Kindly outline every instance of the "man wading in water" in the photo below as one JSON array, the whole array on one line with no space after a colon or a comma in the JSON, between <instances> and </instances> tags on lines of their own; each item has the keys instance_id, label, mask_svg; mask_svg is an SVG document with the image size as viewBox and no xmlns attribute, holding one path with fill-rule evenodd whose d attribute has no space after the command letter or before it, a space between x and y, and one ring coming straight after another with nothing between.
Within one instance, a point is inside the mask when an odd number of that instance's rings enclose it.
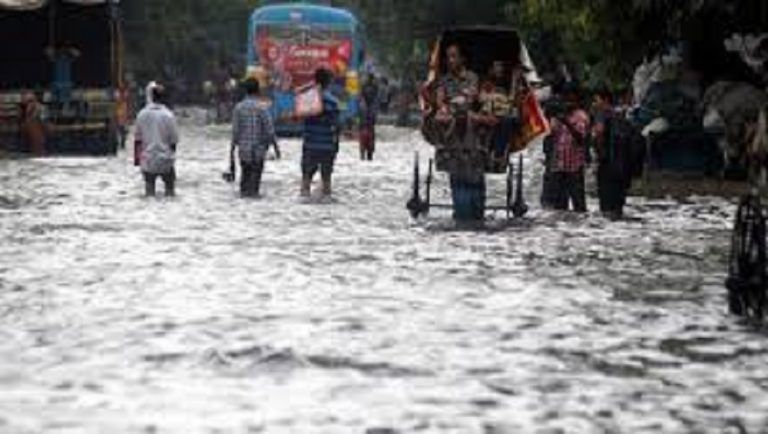
<instances>
[{"instance_id":1,"label":"man wading in water","mask_svg":"<svg viewBox=\"0 0 768 434\"><path fill-rule=\"evenodd\" d=\"M585 173L587 162L587 146L586 141L589 128L589 116L580 106L580 93L574 89L570 89L565 96L566 106L566 113L562 116L551 117L552 137L551 159L549 168L551 179L547 181L552 183L553 193L552 197L554 209L564 211L571 209L577 213L587 213L587 208L585 188Z\"/></svg>"},{"instance_id":2,"label":"man wading in water","mask_svg":"<svg viewBox=\"0 0 768 434\"><path fill-rule=\"evenodd\" d=\"M156 85L149 88L151 100L139 114L136 121L135 144L145 182L145 192L148 197L155 196L156 178L161 177L165 186L165 194L170 197L175 195L175 183L176 179L175 164L176 147L179 141L178 129L176 119L172 112L167 107L167 95L165 90L162 86Z\"/></svg>"},{"instance_id":3,"label":"man wading in water","mask_svg":"<svg viewBox=\"0 0 768 434\"><path fill-rule=\"evenodd\" d=\"M441 79L437 92L437 102L438 110L434 119L450 132L446 135L449 143L438 152L437 157L438 169L449 172L454 214L454 220L462 222L476 222L484 220L486 195L485 166L487 154L475 130L476 105L479 93L479 80L477 75L465 67L465 61L458 45L451 45L445 53L449 72Z\"/></svg>"},{"instance_id":4,"label":"man wading in water","mask_svg":"<svg viewBox=\"0 0 768 434\"><path fill-rule=\"evenodd\" d=\"M613 107L613 96L606 89L595 95L592 134L598 159L597 181L600 210L607 219L616 220L623 218L623 210L626 203L627 193L632 183L633 173L640 165L635 162L641 161L640 155L645 145L643 138L628 121L622 112Z\"/></svg>"},{"instance_id":5,"label":"man wading in water","mask_svg":"<svg viewBox=\"0 0 768 434\"><path fill-rule=\"evenodd\" d=\"M322 185L322 194L324 198L330 198L332 191L332 176L335 161L339 148L340 127L339 122L339 102L331 93L329 89L333 76L329 70L320 69L315 72L315 82L320 87L322 94L322 113L304 119L304 130L301 166L302 170L301 197L306 198L310 197L312 181L316 173L320 170Z\"/></svg>"},{"instance_id":6,"label":"man wading in water","mask_svg":"<svg viewBox=\"0 0 768 434\"><path fill-rule=\"evenodd\" d=\"M366 78L362 91L361 98L360 125L360 154L361 160L373 160L375 149L376 127L377 118L379 107L379 88L376 82L376 78L373 74L369 74Z\"/></svg>"},{"instance_id":7,"label":"man wading in water","mask_svg":"<svg viewBox=\"0 0 768 434\"><path fill-rule=\"evenodd\" d=\"M258 98L260 91L259 81L252 78L247 80L242 84L247 96L235 107L233 114L232 145L231 151L232 155L238 148L241 167L241 174L240 193L243 198L254 198L259 197L265 157L269 146L276 143L274 126L270 115L263 107Z\"/></svg>"}]
</instances>

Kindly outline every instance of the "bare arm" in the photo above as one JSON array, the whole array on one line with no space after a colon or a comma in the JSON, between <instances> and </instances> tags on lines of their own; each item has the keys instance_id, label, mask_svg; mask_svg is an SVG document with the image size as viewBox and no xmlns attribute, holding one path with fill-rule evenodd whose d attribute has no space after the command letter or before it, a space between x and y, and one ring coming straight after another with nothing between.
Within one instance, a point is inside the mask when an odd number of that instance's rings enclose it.
<instances>
[{"instance_id":1,"label":"bare arm","mask_svg":"<svg viewBox=\"0 0 768 434\"><path fill-rule=\"evenodd\" d=\"M443 111L448 111L447 99L447 95L445 89L442 85L438 85L436 93L437 97L437 102L436 100L438 110Z\"/></svg>"}]
</instances>

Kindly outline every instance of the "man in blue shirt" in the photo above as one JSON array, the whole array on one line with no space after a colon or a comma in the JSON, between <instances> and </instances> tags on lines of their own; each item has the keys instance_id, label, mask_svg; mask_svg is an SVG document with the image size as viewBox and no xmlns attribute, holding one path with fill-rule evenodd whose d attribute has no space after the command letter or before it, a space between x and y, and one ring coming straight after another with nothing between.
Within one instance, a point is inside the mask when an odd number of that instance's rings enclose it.
<instances>
[{"instance_id":1,"label":"man in blue shirt","mask_svg":"<svg viewBox=\"0 0 768 434\"><path fill-rule=\"evenodd\" d=\"M71 101L74 84L72 74L73 64L80 55L78 49L67 47L58 49L50 47L45 51L53 65L53 92L56 102L67 104Z\"/></svg>"},{"instance_id":2,"label":"man in blue shirt","mask_svg":"<svg viewBox=\"0 0 768 434\"><path fill-rule=\"evenodd\" d=\"M315 73L315 83L320 86L322 93L323 111L318 115L309 117L304 120L304 129L301 167L302 171L301 197L310 197L311 184L315 173L320 171L322 183L322 195L328 197L332 194L331 179L335 161L339 148L340 127L339 122L339 103L329 90L333 76L332 72L326 69L318 69Z\"/></svg>"}]
</instances>

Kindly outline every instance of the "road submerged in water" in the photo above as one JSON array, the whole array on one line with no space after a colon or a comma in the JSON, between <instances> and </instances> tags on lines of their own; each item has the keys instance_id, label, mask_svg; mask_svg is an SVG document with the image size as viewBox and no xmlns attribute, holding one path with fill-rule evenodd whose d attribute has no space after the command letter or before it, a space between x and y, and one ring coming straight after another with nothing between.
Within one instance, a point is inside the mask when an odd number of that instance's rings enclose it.
<instances>
[{"instance_id":1,"label":"road submerged in water","mask_svg":"<svg viewBox=\"0 0 768 434\"><path fill-rule=\"evenodd\" d=\"M178 198L143 199L141 181L127 153L111 159L63 158L0 161L0 418L1 433L418 433L547 433L766 432L768 426L768 339L727 313L723 286L734 202L716 198L693 198L685 202L632 200L628 210L631 220L612 224L594 213L586 218L533 210L527 219L504 226L500 212L485 231L455 230L448 215L436 211L427 221L413 222L403 207L409 197L414 149L426 156L430 151L415 131L384 129L375 162L360 163L354 143L344 143L337 170L335 204L305 204L298 200L299 142L283 142L284 160L268 162L261 201L243 201L221 177L228 145L226 128L185 125L180 148ZM527 196L533 206L539 190L537 152L530 153ZM493 201L503 201L504 178L491 179ZM446 179L437 176L436 195L446 198Z\"/></svg>"}]
</instances>

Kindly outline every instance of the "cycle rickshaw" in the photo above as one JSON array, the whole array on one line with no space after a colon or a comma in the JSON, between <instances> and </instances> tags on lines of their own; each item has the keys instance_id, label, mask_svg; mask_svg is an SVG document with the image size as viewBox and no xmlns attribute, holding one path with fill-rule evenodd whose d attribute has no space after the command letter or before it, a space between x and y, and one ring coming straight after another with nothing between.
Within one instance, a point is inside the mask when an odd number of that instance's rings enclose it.
<instances>
[{"instance_id":1,"label":"cycle rickshaw","mask_svg":"<svg viewBox=\"0 0 768 434\"><path fill-rule=\"evenodd\" d=\"M456 219L457 200L452 181L453 205L433 203L431 191L436 171L450 173L463 170L476 171L482 178L482 215L486 210L505 211L508 218L525 216L528 209L523 196L523 157L519 155L517 171L512 163L513 155L523 150L536 138L547 133L549 126L539 104L534 87L538 80L526 47L517 31L503 27L476 26L448 29L438 37L430 54L428 76L419 93L422 116L422 135L435 149L435 158L429 160L426 178L422 180L418 154L414 166L412 196L406 206L413 218L427 216L432 208L453 208ZM467 110L454 109L454 100L440 102L445 93L440 90L445 84L444 78L449 74L447 53L451 46L462 53L463 67L478 78L477 94L470 97ZM506 175L506 203L502 205L485 205L485 175ZM422 181L425 187L422 195Z\"/></svg>"},{"instance_id":2,"label":"cycle rickshaw","mask_svg":"<svg viewBox=\"0 0 768 434\"><path fill-rule=\"evenodd\" d=\"M766 228L765 209L761 197L766 191L768 176L767 160L768 152L768 105L762 109L755 124L753 139L744 152L749 170L750 191L741 198L734 225L729 263L729 273L726 283L730 313L762 323L768 310L768 280L766 244Z\"/></svg>"}]
</instances>

